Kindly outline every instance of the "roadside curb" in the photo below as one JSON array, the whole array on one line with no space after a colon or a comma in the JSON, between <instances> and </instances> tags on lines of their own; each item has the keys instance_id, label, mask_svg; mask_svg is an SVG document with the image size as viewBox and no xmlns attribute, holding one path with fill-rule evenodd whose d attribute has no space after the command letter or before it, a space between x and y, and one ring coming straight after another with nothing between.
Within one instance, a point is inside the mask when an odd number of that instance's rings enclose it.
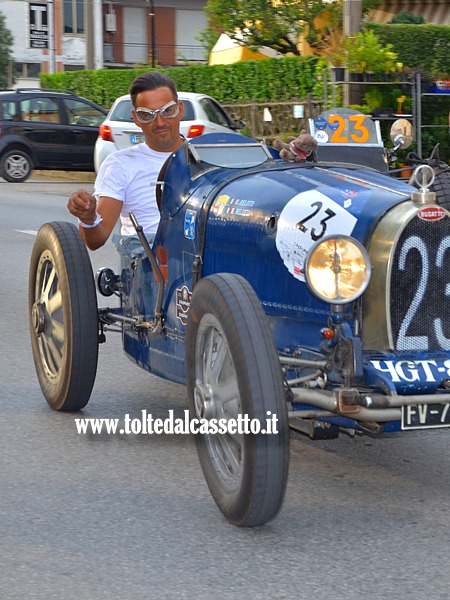
<instances>
[{"instance_id":1,"label":"roadside curb","mask_svg":"<svg viewBox=\"0 0 450 600\"><path fill-rule=\"evenodd\" d=\"M39 180L44 179L50 179L70 181L95 182L96 173L92 172L69 171L37 170L33 170L30 179L35 179Z\"/></svg>"}]
</instances>

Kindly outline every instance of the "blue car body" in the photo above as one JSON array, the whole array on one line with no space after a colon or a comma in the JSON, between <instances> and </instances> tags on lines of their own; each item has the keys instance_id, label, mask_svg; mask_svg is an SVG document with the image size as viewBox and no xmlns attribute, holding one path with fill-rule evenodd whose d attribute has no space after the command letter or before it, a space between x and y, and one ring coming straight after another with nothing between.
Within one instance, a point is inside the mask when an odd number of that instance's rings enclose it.
<instances>
[{"instance_id":1,"label":"blue car body","mask_svg":"<svg viewBox=\"0 0 450 600\"><path fill-rule=\"evenodd\" d=\"M138 328L124 327L123 335L124 351L141 367L156 375L185 384L185 332L192 294L198 281L215 273L235 273L246 279L253 287L267 315L281 359L300 356L309 363L283 367L287 384L314 371L314 361L326 361L325 376L308 390L300 388L292 401L292 412L315 408L314 420L357 430L390 431L408 427L405 412L401 420L400 409L409 412L411 428L449 425L447 383L450 379L450 320L447 275L450 271L449 214L439 207L438 218L421 219L417 214L428 205L410 200L416 189L404 182L366 167L333 163L286 163L271 148L260 164L237 166L215 166L206 160L195 161L186 145L172 155L159 187L161 220L152 250L162 265L166 278L162 300L163 328L159 336ZM302 256L291 257L298 244L301 254L309 251L303 242L289 241L291 215L312 225L307 228L310 248L320 239L339 233L351 236L367 248L375 266L371 284L363 295L334 317L329 305L312 294L302 274ZM123 256L121 273L122 295L121 314L129 318L137 314L152 320L159 287L148 258L143 254ZM194 141L208 157L208 149L229 144L228 154L233 153L234 136L210 134ZM333 401L337 414L320 413L321 394L336 398L345 389L351 390L349 404L345 398ZM323 332L332 320L339 330L339 340L324 341ZM420 414L431 410L422 402L439 405L438 421L429 413L420 421ZM351 355L350 361L334 356L339 342ZM397 226L392 234L389 227L391 213ZM254 151L252 140L248 140L248 154ZM279 231L284 218L284 234Z\"/></svg>"},{"instance_id":2,"label":"blue car body","mask_svg":"<svg viewBox=\"0 0 450 600\"><path fill-rule=\"evenodd\" d=\"M37 234L30 262L29 315L32 348L39 382L48 404L57 411L81 411L89 401L96 374L99 342L105 341L108 329L120 330L127 357L150 373L186 385L189 409L182 421L194 435L205 479L220 511L233 524L250 527L265 524L279 512L285 492L288 472L290 427L314 439L335 438L343 431L352 435L450 427L450 215L447 197L439 199L426 178L428 165L417 167L415 188L389 174L376 125L352 110L341 118L333 114L315 119L312 130L319 146L310 159L299 163L282 161L277 151L263 144L234 134L209 134L182 145L164 164L155 187L161 218L154 240L148 241L134 213L129 214L137 234L119 241L121 266L119 275L108 267L97 272L97 289L102 295L119 297L119 305L99 309L90 258L77 228L71 223L45 223ZM244 421L254 428L238 430Z\"/></svg>"}]
</instances>

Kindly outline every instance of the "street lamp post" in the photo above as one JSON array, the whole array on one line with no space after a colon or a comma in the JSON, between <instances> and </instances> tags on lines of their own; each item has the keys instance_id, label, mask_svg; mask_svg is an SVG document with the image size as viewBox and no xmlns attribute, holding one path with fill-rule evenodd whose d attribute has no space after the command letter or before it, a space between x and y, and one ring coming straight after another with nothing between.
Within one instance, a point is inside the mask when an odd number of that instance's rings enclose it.
<instances>
[{"instance_id":1,"label":"street lamp post","mask_svg":"<svg viewBox=\"0 0 450 600\"><path fill-rule=\"evenodd\" d=\"M345 36L353 36L361 30L362 12L362 0L343 0L343 31ZM343 86L343 101L345 106L347 106L351 103L360 103L360 90L355 90L356 85L347 86ZM346 76L348 79L348 70Z\"/></svg>"},{"instance_id":2,"label":"street lamp post","mask_svg":"<svg viewBox=\"0 0 450 600\"><path fill-rule=\"evenodd\" d=\"M353 35L361 30L362 12L362 0L344 0L343 5L343 30L345 35Z\"/></svg>"}]
</instances>

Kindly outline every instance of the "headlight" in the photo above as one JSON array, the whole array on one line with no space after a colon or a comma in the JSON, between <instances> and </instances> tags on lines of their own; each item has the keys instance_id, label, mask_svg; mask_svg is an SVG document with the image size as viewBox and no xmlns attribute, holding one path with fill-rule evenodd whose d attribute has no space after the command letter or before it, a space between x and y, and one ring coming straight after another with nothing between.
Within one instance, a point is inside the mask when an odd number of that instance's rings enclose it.
<instances>
[{"instance_id":1,"label":"headlight","mask_svg":"<svg viewBox=\"0 0 450 600\"><path fill-rule=\"evenodd\" d=\"M349 303L360 297L367 287L370 278L371 270L370 260L367 251L356 239L337 235L324 238L311 249L305 261L305 278L310 289L320 300L334 304L344 304Z\"/></svg>"}]
</instances>

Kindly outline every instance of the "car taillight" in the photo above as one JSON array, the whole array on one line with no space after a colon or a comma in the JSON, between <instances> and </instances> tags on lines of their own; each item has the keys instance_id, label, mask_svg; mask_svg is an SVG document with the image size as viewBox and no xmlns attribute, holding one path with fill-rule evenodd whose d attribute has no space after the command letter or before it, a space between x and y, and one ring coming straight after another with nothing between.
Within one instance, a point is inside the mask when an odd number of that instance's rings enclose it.
<instances>
[{"instance_id":1,"label":"car taillight","mask_svg":"<svg viewBox=\"0 0 450 600\"><path fill-rule=\"evenodd\" d=\"M114 142L112 132L109 126L107 125L100 125L99 130L99 135L101 139L105 141Z\"/></svg>"},{"instance_id":2,"label":"car taillight","mask_svg":"<svg viewBox=\"0 0 450 600\"><path fill-rule=\"evenodd\" d=\"M194 126L190 126L187 136L187 138L191 138L196 137L202 134L204 130L204 126L202 125L192 125Z\"/></svg>"}]
</instances>

